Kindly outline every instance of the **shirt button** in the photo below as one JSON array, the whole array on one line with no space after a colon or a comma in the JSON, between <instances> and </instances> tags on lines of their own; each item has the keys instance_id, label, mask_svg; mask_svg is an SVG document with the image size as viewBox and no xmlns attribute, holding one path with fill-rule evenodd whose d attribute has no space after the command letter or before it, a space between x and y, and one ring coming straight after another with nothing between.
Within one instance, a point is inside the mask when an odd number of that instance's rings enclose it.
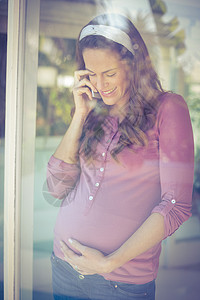
<instances>
[{"instance_id":1,"label":"shirt button","mask_svg":"<svg viewBox=\"0 0 200 300\"><path fill-rule=\"evenodd\" d=\"M103 166L101 169L100 167L100 172L103 172L104 170Z\"/></svg>"},{"instance_id":2,"label":"shirt button","mask_svg":"<svg viewBox=\"0 0 200 300\"><path fill-rule=\"evenodd\" d=\"M98 181L96 184L95 182L95 186L98 187L99 185Z\"/></svg>"},{"instance_id":3,"label":"shirt button","mask_svg":"<svg viewBox=\"0 0 200 300\"><path fill-rule=\"evenodd\" d=\"M79 275L79 279L84 279L84 275L80 274L82 275Z\"/></svg>"},{"instance_id":4,"label":"shirt button","mask_svg":"<svg viewBox=\"0 0 200 300\"><path fill-rule=\"evenodd\" d=\"M173 198L171 201L172 204L175 204L176 202L175 198L174 200Z\"/></svg>"},{"instance_id":5,"label":"shirt button","mask_svg":"<svg viewBox=\"0 0 200 300\"><path fill-rule=\"evenodd\" d=\"M89 196L89 200L93 200L93 196Z\"/></svg>"},{"instance_id":6,"label":"shirt button","mask_svg":"<svg viewBox=\"0 0 200 300\"><path fill-rule=\"evenodd\" d=\"M117 288L118 287L116 283L115 288Z\"/></svg>"},{"instance_id":7,"label":"shirt button","mask_svg":"<svg viewBox=\"0 0 200 300\"><path fill-rule=\"evenodd\" d=\"M105 156L105 152L103 152L102 154L103 158Z\"/></svg>"}]
</instances>

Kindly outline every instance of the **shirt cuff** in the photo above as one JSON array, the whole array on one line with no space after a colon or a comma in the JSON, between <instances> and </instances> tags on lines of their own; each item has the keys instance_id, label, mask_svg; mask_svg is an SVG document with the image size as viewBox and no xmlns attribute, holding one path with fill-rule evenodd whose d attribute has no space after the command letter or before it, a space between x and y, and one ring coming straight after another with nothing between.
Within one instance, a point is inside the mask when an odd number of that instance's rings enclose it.
<instances>
[{"instance_id":1,"label":"shirt cuff","mask_svg":"<svg viewBox=\"0 0 200 300\"><path fill-rule=\"evenodd\" d=\"M63 170L67 170L72 169L70 170L79 169L79 165L78 163L76 164L72 164L65 162L62 160L57 158L52 155L49 160L48 164L54 168L62 169Z\"/></svg>"},{"instance_id":2,"label":"shirt cuff","mask_svg":"<svg viewBox=\"0 0 200 300\"><path fill-rule=\"evenodd\" d=\"M177 199L173 198L169 199L163 199L159 205L155 207L152 211L152 213L159 213L164 216L164 226L165 228L164 239L171 235L178 229L180 225L184 222L192 215L191 212L191 204L185 203L177 202Z\"/></svg>"}]
</instances>

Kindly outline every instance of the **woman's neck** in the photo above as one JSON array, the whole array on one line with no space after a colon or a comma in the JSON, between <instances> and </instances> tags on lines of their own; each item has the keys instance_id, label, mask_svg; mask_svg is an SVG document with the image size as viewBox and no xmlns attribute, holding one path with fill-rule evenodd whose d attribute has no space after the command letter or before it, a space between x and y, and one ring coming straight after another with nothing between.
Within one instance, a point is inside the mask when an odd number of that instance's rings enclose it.
<instances>
[{"instance_id":1,"label":"woman's neck","mask_svg":"<svg viewBox=\"0 0 200 300\"><path fill-rule=\"evenodd\" d=\"M109 115L113 117L117 117L119 119L119 123L121 123L125 117L127 113L128 109L128 104L126 103L127 104L121 107L119 107L115 105L111 107L109 111Z\"/></svg>"}]
</instances>

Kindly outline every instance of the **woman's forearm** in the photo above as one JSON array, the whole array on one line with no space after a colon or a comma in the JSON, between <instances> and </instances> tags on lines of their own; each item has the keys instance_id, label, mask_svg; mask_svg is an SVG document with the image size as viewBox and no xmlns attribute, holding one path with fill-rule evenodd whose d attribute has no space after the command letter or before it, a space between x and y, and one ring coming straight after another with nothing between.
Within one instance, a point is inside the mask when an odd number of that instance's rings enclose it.
<instances>
[{"instance_id":1,"label":"woman's forearm","mask_svg":"<svg viewBox=\"0 0 200 300\"><path fill-rule=\"evenodd\" d=\"M83 125L85 121L86 117L75 113L72 120L70 125L62 140L59 145L54 154L55 157L64 161L64 162L73 164L77 162L78 161L79 141L82 133Z\"/></svg>"},{"instance_id":2,"label":"woman's forearm","mask_svg":"<svg viewBox=\"0 0 200 300\"><path fill-rule=\"evenodd\" d=\"M163 239L164 235L164 218L161 214L157 213L152 213L147 219L140 227L122 246L112 253L106 257L106 261L108 268L110 272L117 268L151 248Z\"/></svg>"}]
</instances>

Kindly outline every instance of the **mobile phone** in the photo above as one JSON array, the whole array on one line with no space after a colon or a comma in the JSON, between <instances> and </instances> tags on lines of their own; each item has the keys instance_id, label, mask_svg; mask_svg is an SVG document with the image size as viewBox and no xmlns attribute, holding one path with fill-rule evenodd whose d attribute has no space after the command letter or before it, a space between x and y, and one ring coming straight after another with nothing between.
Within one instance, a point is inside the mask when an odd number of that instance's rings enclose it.
<instances>
[{"instance_id":1,"label":"mobile phone","mask_svg":"<svg viewBox=\"0 0 200 300\"><path fill-rule=\"evenodd\" d=\"M101 99L101 95L97 92L94 92L92 89L92 98L97 99Z\"/></svg>"}]
</instances>

